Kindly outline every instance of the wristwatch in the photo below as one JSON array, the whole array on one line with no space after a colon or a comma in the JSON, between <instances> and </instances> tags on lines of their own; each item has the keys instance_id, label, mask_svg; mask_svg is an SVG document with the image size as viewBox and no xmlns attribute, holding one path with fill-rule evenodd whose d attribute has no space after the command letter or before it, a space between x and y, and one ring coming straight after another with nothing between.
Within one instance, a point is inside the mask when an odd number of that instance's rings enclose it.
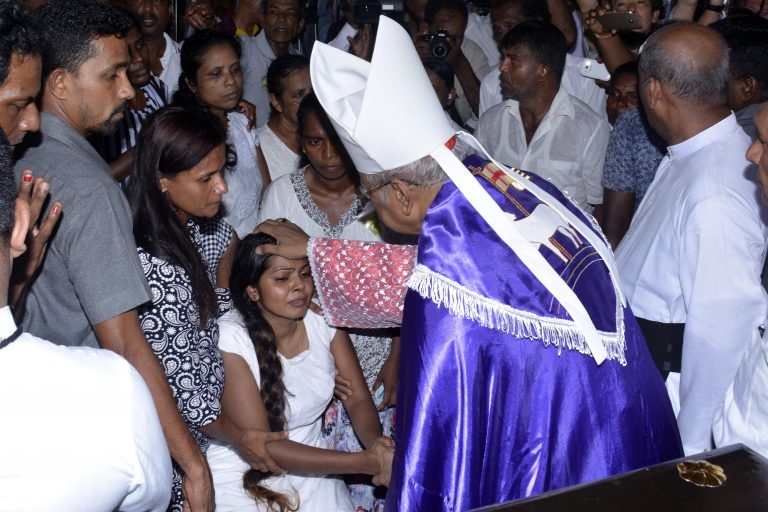
<instances>
[{"instance_id":1,"label":"wristwatch","mask_svg":"<svg viewBox=\"0 0 768 512\"><path fill-rule=\"evenodd\" d=\"M722 13L724 10L725 4L717 5L710 3L708 3L705 8L707 10L712 11L718 13Z\"/></svg>"}]
</instances>

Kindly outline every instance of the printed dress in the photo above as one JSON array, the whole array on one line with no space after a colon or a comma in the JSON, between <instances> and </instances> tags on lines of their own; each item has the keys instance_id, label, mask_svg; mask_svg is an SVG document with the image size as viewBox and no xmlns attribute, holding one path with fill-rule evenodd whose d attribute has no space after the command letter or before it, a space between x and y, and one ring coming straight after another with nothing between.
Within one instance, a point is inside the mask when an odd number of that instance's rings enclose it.
<instances>
[{"instance_id":1,"label":"printed dress","mask_svg":"<svg viewBox=\"0 0 768 512\"><path fill-rule=\"evenodd\" d=\"M205 326L200 326L199 311L187 273L179 266L151 255L142 247L138 247L139 258L152 293L152 302L144 305L139 309L141 328L163 368L178 408L197 443L205 453L211 439L197 429L216 421L221 411L220 401L224 384L224 366L218 347L219 331L216 317L209 318ZM226 249L232 236L232 228L220 219L191 220L187 226L191 238L206 262L210 281L215 284L215 271L221 256ZM169 510L175 512L182 511L183 499L181 486L183 474L174 462L173 493ZM219 314L232 307L227 289L218 289Z\"/></svg>"}]
</instances>

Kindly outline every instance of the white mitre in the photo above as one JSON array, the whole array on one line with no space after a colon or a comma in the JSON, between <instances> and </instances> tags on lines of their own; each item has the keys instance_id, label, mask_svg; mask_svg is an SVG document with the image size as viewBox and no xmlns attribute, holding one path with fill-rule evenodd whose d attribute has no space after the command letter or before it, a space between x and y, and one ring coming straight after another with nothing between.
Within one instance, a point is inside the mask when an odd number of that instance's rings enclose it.
<instances>
[{"instance_id":1,"label":"white mitre","mask_svg":"<svg viewBox=\"0 0 768 512\"><path fill-rule=\"evenodd\" d=\"M359 172L367 174L375 174L417 161L445 143L454 135L454 130L448 122L411 39L407 32L394 21L381 16L372 60L370 63L325 44L315 42L310 63L311 79L316 96L326 112Z\"/></svg>"},{"instance_id":2,"label":"white mitre","mask_svg":"<svg viewBox=\"0 0 768 512\"><path fill-rule=\"evenodd\" d=\"M382 16L379 21L374 53L370 63L322 43L315 43L310 62L310 74L314 91L360 173L376 174L414 162L428 155L435 159L451 180L487 223L563 306L581 331L593 357L599 365L608 357L603 341L581 301L532 244L521 233L512 216L504 212L446 145L455 133L443 111L408 32L392 20ZM491 158L473 137L462 132L459 137L506 171L511 178L554 210L594 247L609 267L618 301L625 301L619 288L613 256L603 240L555 198L529 180L517 180L517 175Z\"/></svg>"}]
</instances>

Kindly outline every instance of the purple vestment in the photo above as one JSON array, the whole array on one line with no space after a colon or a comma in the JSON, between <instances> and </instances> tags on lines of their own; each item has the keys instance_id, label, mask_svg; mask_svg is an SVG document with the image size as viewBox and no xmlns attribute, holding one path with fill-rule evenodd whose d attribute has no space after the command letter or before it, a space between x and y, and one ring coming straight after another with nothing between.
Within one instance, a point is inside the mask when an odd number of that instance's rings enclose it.
<instances>
[{"instance_id":1,"label":"purple vestment","mask_svg":"<svg viewBox=\"0 0 768 512\"><path fill-rule=\"evenodd\" d=\"M546 491L598 479L682 456L676 423L661 377L654 366L630 308L622 307L607 269L597 252L564 221L541 239L528 238L583 302L608 351L609 359L598 366L591 356L583 336L563 308L498 237L450 181L440 191L427 213L419 241L418 264L408 284L402 328L402 347L396 430L396 454L386 506L388 511L416 511L463 510L539 494ZM558 218L557 213L485 161L473 155L464 162L499 205L521 222L539 217ZM592 226L592 221L547 181L523 172L518 179L531 179Z\"/></svg>"}]
</instances>

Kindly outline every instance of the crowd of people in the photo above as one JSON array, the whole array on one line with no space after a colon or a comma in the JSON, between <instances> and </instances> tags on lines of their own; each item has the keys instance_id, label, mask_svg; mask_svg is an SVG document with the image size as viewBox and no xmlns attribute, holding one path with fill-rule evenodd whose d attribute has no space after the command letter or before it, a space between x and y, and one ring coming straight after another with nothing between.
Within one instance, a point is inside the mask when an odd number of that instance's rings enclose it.
<instances>
[{"instance_id":1,"label":"crowd of people","mask_svg":"<svg viewBox=\"0 0 768 512\"><path fill-rule=\"evenodd\" d=\"M494 0L407 0L402 11L374 20L352 0L307 7L301 0L199 0L186 6L167 0L0 0L0 256L0 399L7 411L0 433L8 445L0 458L0 511L328 511L462 510L521 499L740 442L768 457L768 297L763 278L768 240L768 5L758 0ZM173 9L183 9L184 26L170 34Z\"/></svg>"}]
</instances>

